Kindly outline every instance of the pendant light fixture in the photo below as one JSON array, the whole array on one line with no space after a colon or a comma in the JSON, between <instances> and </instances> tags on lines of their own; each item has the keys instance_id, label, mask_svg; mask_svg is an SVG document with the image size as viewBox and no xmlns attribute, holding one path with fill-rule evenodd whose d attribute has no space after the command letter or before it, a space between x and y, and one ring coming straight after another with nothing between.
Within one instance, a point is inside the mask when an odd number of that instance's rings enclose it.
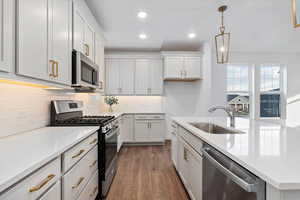
<instances>
[{"instance_id":1,"label":"pendant light fixture","mask_svg":"<svg viewBox=\"0 0 300 200\"><path fill-rule=\"evenodd\" d=\"M218 10L221 14L221 26L219 29L220 33L219 34L215 36L216 51L217 59L217 63L220 64L224 64L229 62L229 56L230 38L230 33L225 33L224 18L224 11L228 10L226 5L224 5L220 7L219 6Z\"/></svg>"}]
</instances>

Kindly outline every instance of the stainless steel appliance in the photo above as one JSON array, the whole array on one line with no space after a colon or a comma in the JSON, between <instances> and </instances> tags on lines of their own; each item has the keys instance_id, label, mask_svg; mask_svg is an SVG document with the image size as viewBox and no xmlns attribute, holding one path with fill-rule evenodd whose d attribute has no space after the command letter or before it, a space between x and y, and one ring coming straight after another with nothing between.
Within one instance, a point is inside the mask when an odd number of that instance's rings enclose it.
<instances>
[{"instance_id":1,"label":"stainless steel appliance","mask_svg":"<svg viewBox=\"0 0 300 200\"><path fill-rule=\"evenodd\" d=\"M72 53L72 85L74 88L81 89L95 89L99 88L99 82L98 78L99 76L98 71L99 67L92 61L86 56L80 52L74 50Z\"/></svg>"},{"instance_id":2,"label":"stainless steel appliance","mask_svg":"<svg viewBox=\"0 0 300 200\"><path fill-rule=\"evenodd\" d=\"M99 193L102 196L97 198L105 198L109 190L111 184L116 173L117 167L117 136L120 130L118 122L113 116L83 116L83 102L79 101L67 100L57 100L51 102L51 126L99 126L98 135L98 153L99 187Z\"/></svg>"},{"instance_id":3,"label":"stainless steel appliance","mask_svg":"<svg viewBox=\"0 0 300 200\"><path fill-rule=\"evenodd\" d=\"M265 192L265 182L256 176L215 149L209 145L205 145L202 150L203 154L203 200L264 200L266 199Z\"/></svg>"}]
</instances>

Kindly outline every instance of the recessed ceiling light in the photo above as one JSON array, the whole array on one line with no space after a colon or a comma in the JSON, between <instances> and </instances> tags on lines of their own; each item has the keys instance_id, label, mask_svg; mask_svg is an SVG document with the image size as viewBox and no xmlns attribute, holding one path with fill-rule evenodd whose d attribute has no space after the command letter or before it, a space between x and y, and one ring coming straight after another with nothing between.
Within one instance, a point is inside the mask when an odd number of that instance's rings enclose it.
<instances>
[{"instance_id":1,"label":"recessed ceiling light","mask_svg":"<svg viewBox=\"0 0 300 200\"><path fill-rule=\"evenodd\" d=\"M196 34L194 33L189 33L188 35L189 39L190 37L191 39L196 37Z\"/></svg>"},{"instance_id":2,"label":"recessed ceiling light","mask_svg":"<svg viewBox=\"0 0 300 200\"><path fill-rule=\"evenodd\" d=\"M139 38L145 40L143 39L147 39L147 35L145 34L141 34L140 33Z\"/></svg>"},{"instance_id":3,"label":"recessed ceiling light","mask_svg":"<svg viewBox=\"0 0 300 200\"><path fill-rule=\"evenodd\" d=\"M146 12L142 11L141 11L139 12L138 12L137 16L142 19L143 19L147 18L148 14Z\"/></svg>"}]
</instances>

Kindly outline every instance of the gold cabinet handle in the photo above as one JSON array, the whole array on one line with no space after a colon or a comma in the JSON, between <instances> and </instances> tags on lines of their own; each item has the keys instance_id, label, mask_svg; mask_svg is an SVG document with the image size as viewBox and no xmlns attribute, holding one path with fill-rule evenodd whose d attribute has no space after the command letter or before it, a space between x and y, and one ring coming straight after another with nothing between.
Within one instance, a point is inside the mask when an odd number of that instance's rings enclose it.
<instances>
[{"instance_id":1,"label":"gold cabinet handle","mask_svg":"<svg viewBox=\"0 0 300 200\"><path fill-rule=\"evenodd\" d=\"M89 144L93 144L97 142L98 140L95 138L94 140L89 143Z\"/></svg>"},{"instance_id":2,"label":"gold cabinet handle","mask_svg":"<svg viewBox=\"0 0 300 200\"><path fill-rule=\"evenodd\" d=\"M72 186L72 189L76 189L78 186L79 188L79 186L85 178L86 177L80 177L79 182L78 180L77 184Z\"/></svg>"},{"instance_id":3,"label":"gold cabinet handle","mask_svg":"<svg viewBox=\"0 0 300 200\"><path fill-rule=\"evenodd\" d=\"M58 77L59 75L59 69L58 71L59 66L59 62L55 61L56 67L56 72L55 77Z\"/></svg>"},{"instance_id":4,"label":"gold cabinet handle","mask_svg":"<svg viewBox=\"0 0 300 200\"><path fill-rule=\"evenodd\" d=\"M90 195L90 197L93 197L96 193L98 189L98 187L96 186L93 191Z\"/></svg>"},{"instance_id":5,"label":"gold cabinet handle","mask_svg":"<svg viewBox=\"0 0 300 200\"><path fill-rule=\"evenodd\" d=\"M51 62L52 73L49 74L50 77L55 77L55 71L54 73L55 69L54 71L55 66L54 66L56 62L53 60L49 60L50 64Z\"/></svg>"},{"instance_id":6,"label":"gold cabinet handle","mask_svg":"<svg viewBox=\"0 0 300 200\"><path fill-rule=\"evenodd\" d=\"M73 159L79 156L86 151L83 149L81 149L76 155L72 156Z\"/></svg>"},{"instance_id":7,"label":"gold cabinet handle","mask_svg":"<svg viewBox=\"0 0 300 200\"><path fill-rule=\"evenodd\" d=\"M88 44L85 44L86 50L86 51L85 55L88 56L89 56L89 53L90 49Z\"/></svg>"},{"instance_id":8,"label":"gold cabinet handle","mask_svg":"<svg viewBox=\"0 0 300 200\"><path fill-rule=\"evenodd\" d=\"M91 168L94 166L96 166L94 165L98 162L97 161L96 159L91 165L88 166Z\"/></svg>"},{"instance_id":9,"label":"gold cabinet handle","mask_svg":"<svg viewBox=\"0 0 300 200\"><path fill-rule=\"evenodd\" d=\"M53 174L51 174L46 177L48 178L46 178L39 184L38 185L31 188L29 190L30 193L34 192L39 190L51 180L56 176Z\"/></svg>"},{"instance_id":10,"label":"gold cabinet handle","mask_svg":"<svg viewBox=\"0 0 300 200\"><path fill-rule=\"evenodd\" d=\"M184 160L188 161L187 149L184 147Z\"/></svg>"},{"instance_id":11,"label":"gold cabinet handle","mask_svg":"<svg viewBox=\"0 0 300 200\"><path fill-rule=\"evenodd\" d=\"M99 82L100 86L100 89L103 89L103 81L101 81Z\"/></svg>"}]
</instances>

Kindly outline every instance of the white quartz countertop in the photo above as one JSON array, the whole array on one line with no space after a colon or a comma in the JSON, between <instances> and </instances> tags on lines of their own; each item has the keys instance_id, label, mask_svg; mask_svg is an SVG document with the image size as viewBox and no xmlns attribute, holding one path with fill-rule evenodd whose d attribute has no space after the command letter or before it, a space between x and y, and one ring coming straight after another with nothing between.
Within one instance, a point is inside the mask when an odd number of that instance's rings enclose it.
<instances>
[{"instance_id":1,"label":"white quartz countertop","mask_svg":"<svg viewBox=\"0 0 300 200\"><path fill-rule=\"evenodd\" d=\"M12 185L25 177L62 153L74 145L96 132L100 127L46 127L43 128L13 136L0 139L0 156L1 160L0 169L0 193Z\"/></svg>"},{"instance_id":2,"label":"white quartz countertop","mask_svg":"<svg viewBox=\"0 0 300 200\"><path fill-rule=\"evenodd\" d=\"M162 112L110 112L112 113L108 112L104 112L106 113L101 113L101 115L115 116L117 118L123 115L128 114L157 114L162 115L166 113Z\"/></svg>"},{"instance_id":3,"label":"white quartz countertop","mask_svg":"<svg viewBox=\"0 0 300 200\"><path fill-rule=\"evenodd\" d=\"M236 119L236 129L243 131L246 134L209 134L198 129L189 124L191 122L210 122L224 126L229 126L229 119L225 118L211 118L189 117L174 117L173 120L202 140L226 155L274 187L280 190L300 190L300 131L293 128L283 126L279 124L274 124L258 120L251 120L239 118Z\"/></svg>"}]
</instances>

